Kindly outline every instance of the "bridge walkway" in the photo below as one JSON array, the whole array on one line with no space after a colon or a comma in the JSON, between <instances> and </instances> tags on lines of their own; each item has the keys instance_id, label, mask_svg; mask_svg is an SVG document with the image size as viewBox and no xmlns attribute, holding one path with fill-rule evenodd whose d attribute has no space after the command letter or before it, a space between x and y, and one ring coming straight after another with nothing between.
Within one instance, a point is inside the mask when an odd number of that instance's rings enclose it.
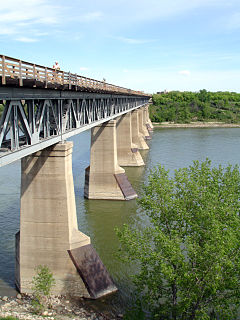
<instances>
[{"instance_id":1,"label":"bridge walkway","mask_svg":"<svg viewBox=\"0 0 240 320\"><path fill-rule=\"evenodd\" d=\"M111 84L79 75L64 71L39 65L3 55L0 55L0 86L8 86L52 89L67 90L88 92L109 93L130 95L147 96L141 91L136 91Z\"/></svg>"}]
</instances>

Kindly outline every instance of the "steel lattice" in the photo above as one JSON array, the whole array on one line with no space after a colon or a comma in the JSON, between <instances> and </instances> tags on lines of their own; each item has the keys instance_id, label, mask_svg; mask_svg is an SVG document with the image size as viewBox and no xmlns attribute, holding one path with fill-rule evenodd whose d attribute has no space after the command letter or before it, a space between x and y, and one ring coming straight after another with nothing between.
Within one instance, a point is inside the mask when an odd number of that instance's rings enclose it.
<instances>
[{"instance_id":1,"label":"steel lattice","mask_svg":"<svg viewBox=\"0 0 240 320\"><path fill-rule=\"evenodd\" d=\"M71 94L67 98L59 97L38 98L34 99L38 95L37 90L33 90L30 95L25 92L20 100L21 94L19 90L16 95L11 91L4 95L4 92L0 92L0 96L4 109L0 121L0 167L46 147L66 139L90 128L147 104L149 97L96 94L92 93L86 94L72 94L72 98L70 98ZM58 92L53 92L53 96L58 94ZM25 99L29 96L32 99Z\"/></svg>"}]
</instances>

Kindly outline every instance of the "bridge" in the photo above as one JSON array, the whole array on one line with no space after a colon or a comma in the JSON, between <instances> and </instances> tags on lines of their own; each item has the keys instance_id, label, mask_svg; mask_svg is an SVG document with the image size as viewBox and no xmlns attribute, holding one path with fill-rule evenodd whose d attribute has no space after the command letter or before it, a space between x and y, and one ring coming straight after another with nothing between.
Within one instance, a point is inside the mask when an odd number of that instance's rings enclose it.
<instances>
[{"instance_id":1,"label":"bridge","mask_svg":"<svg viewBox=\"0 0 240 320\"><path fill-rule=\"evenodd\" d=\"M145 164L138 149L149 149L146 140L151 138L152 127L148 111L149 95L143 92L128 89L63 71L57 70L2 55L0 55L0 107L2 111L0 122L0 167L21 159L21 192L20 231L16 235L16 284L20 292L26 293L31 292L31 282L37 265L47 265L54 274L56 282L53 293L60 294L70 293L74 295L96 298L116 290L114 283L93 247L89 237L78 230L72 170L72 153L73 143L65 140L86 130L91 129L91 141L90 166L86 168L84 196L89 199L128 200L135 199L137 195L126 176L123 166L141 166Z\"/></svg>"}]
</instances>

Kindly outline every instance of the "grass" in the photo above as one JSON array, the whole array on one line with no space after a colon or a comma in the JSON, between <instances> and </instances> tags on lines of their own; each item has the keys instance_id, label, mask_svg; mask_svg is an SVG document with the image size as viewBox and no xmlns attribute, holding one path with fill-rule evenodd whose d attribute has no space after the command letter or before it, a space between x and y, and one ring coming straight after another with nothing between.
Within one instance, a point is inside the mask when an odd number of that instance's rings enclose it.
<instances>
[{"instance_id":1,"label":"grass","mask_svg":"<svg viewBox=\"0 0 240 320\"><path fill-rule=\"evenodd\" d=\"M19 320L17 318L10 316L6 316L8 317L1 317L0 320Z\"/></svg>"}]
</instances>

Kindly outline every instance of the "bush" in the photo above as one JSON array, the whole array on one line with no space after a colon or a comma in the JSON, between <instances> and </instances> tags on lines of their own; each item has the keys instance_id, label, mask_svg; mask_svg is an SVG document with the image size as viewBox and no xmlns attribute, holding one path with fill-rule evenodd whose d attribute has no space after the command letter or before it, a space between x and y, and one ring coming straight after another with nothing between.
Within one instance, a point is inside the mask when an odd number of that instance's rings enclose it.
<instances>
[{"instance_id":1,"label":"bush","mask_svg":"<svg viewBox=\"0 0 240 320\"><path fill-rule=\"evenodd\" d=\"M231 320L236 319L240 298L240 219L239 215L240 207L240 175L238 167L225 167L211 168L211 162L207 160L200 164L197 160L190 167L176 170L173 177L160 165L153 170L148 177L148 184L144 186L144 193L139 202L149 219L149 225L142 228L132 228L127 225L117 232L121 244L120 253L124 259L131 263L135 262L140 270L133 278L143 310L150 311L153 319L180 319L184 320L201 319L218 319Z\"/></svg>"},{"instance_id":2,"label":"bush","mask_svg":"<svg viewBox=\"0 0 240 320\"><path fill-rule=\"evenodd\" d=\"M32 304L34 313L41 314L48 306L49 298L52 286L55 284L55 279L54 281L53 275L50 271L47 266L41 266L41 265L36 268L37 275L33 277L33 285L32 289L33 291L33 295Z\"/></svg>"}]
</instances>

